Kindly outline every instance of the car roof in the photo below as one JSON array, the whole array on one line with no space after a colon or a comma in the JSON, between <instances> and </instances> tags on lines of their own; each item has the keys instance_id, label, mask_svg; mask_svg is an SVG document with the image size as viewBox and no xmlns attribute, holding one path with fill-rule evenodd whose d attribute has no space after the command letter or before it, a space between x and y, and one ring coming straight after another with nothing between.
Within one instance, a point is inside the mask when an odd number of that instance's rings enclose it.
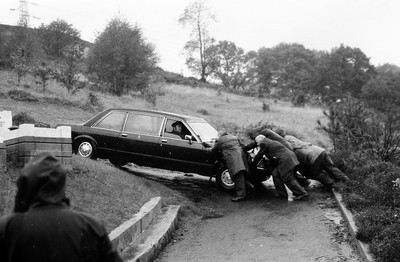
<instances>
[{"instance_id":1,"label":"car roof","mask_svg":"<svg viewBox=\"0 0 400 262\"><path fill-rule=\"evenodd\" d=\"M111 111L120 111L135 112L144 113L166 117L174 117L182 119L188 122L195 122L199 121L202 122L206 121L203 118L199 117L191 116L183 114L179 114L170 112L154 110L142 109L122 108L108 108L97 114L93 117L84 123L85 125L90 124L92 124L100 118L107 114Z\"/></svg>"}]
</instances>

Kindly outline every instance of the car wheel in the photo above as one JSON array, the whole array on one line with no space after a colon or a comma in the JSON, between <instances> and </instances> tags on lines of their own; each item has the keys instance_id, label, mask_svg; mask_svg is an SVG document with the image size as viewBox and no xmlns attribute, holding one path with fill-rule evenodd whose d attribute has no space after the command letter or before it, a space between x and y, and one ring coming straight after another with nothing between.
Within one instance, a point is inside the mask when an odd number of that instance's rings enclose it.
<instances>
[{"instance_id":1,"label":"car wheel","mask_svg":"<svg viewBox=\"0 0 400 262\"><path fill-rule=\"evenodd\" d=\"M86 140L81 140L78 142L77 153L77 154L85 158L89 158L94 159L96 158L96 150L97 150L96 146L92 141Z\"/></svg>"},{"instance_id":2,"label":"car wheel","mask_svg":"<svg viewBox=\"0 0 400 262\"><path fill-rule=\"evenodd\" d=\"M227 168L223 166L224 167L219 168L216 174L216 182L219 188L223 189L224 190L231 191L235 189L235 184L232 180L228 170Z\"/></svg>"},{"instance_id":3,"label":"car wheel","mask_svg":"<svg viewBox=\"0 0 400 262\"><path fill-rule=\"evenodd\" d=\"M117 167L120 167L126 165L128 162L124 160L118 159L120 158L109 158L110 163Z\"/></svg>"}]
</instances>

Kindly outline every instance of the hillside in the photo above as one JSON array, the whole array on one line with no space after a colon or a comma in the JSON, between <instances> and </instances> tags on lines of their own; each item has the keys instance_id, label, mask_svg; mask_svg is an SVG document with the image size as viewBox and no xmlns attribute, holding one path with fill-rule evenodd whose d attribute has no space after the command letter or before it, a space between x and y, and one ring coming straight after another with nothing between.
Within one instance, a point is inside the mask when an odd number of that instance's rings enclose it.
<instances>
[{"instance_id":1,"label":"hillside","mask_svg":"<svg viewBox=\"0 0 400 262\"><path fill-rule=\"evenodd\" d=\"M42 91L41 87L35 85L33 79L26 77L23 81L23 87L16 87L15 75L9 72L0 71L0 111L11 110L13 116L23 113L27 114L38 122L43 122L54 126L61 123L68 124L81 123L88 119L96 113L108 107L144 108L161 110L203 117L217 128L224 127L235 131L260 121L272 123L300 136L306 140L328 147L330 144L327 136L318 129L316 121L324 119L321 109L312 107L293 107L287 102L267 100L260 101L256 98L242 96L206 88L194 88L177 85L167 85L163 87L164 95L157 98L156 106L151 105L140 98L133 95L128 95L117 97L84 89L72 96L55 82L51 82L46 91ZM161 184L128 174L112 166L106 161L96 161L84 159L73 156L73 167L68 176L69 194L74 208L87 211L101 217L106 223L107 229L111 230L135 213L141 205L153 197L159 195L166 199L166 203L183 205L186 215L197 214L202 211L192 201L185 196L166 187ZM18 170L10 167L9 171L0 173L0 216L9 213L12 209L15 190L14 185ZM270 106L270 111L262 111L263 101ZM96 103L90 102L90 98L96 97Z\"/></svg>"},{"instance_id":2,"label":"hillside","mask_svg":"<svg viewBox=\"0 0 400 262\"><path fill-rule=\"evenodd\" d=\"M17 26L2 24L0 24L0 36L9 36L14 32L20 28L22 27ZM85 46L89 47L93 44L89 42L84 40L80 39L80 43L84 45ZM31 33L36 34L37 30L38 29L32 28L28 28L28 31L29 29Z\"/></svg>"}]
</instances>

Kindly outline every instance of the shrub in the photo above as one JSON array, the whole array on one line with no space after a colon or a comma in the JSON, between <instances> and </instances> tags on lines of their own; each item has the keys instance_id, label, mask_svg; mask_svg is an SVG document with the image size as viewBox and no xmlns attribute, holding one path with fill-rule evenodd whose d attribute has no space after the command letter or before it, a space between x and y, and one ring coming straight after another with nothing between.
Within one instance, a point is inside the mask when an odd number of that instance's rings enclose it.
<instances>
[{"instance_id":1,"label":"shrub","mask_svg":"<svg viewBox=\"0 0 400 262\"><path fill-rule=\"evenodd\" d=\"M385 227L383 229L379 234L372 242L370 246L372 251L375 255L377 261L384 262L400 262L400 254L399 250L400 244L400 226L399 215L397 212L397 220L396 222Z\"/></svg>"},{"instance_id":2,"label":"shrub","mask_svg":"<svg viewBox=\"0 0 400 262\"><path fill-rule=\"evenodd\" d=\"M199 109L198 111L197 109L197 113L199 113L203 115L209 115L209 112L207 110L203 109Z\"/></svg>"},{"instance_id":3,"label":"shrub","mask_svg":"<svg viewBox=\"0 0 400 262\"><path fill-rule=\"evenodd\" d=\"M33 102L37 102L38 100L37 98L28 92L22 90L14 89L13 90L9 90L7 93L9 97L10 98L17 101Z\"/></svg>"},{"instance_id":4,"label":"shrub","mask_svg":"<svg viewBox=\"0 0 400 262\"><path fill-rule=\"evenodd\" d=\"M332 103L328 111L324 111L324 115L330 119L326 126L318 122L322 129L328 133L336 149L343 150L349 150L367 152L374 154L381 159L385 161L389 161L398 162L400 158L400 135L396 128L398 125L393 118L384 116L367 107L363 103L356 99L349 97L338 103Z\"/></svg>"},{"instance_id":5,"label":"shrub","mask_svg":"<svg viewBox=\"0 0 400 262\"><path fill-rule=\"evenodd\" d=\"M306 94L300 94L293 96L292 100L292 104L295 106L300 107L304 107L306 103L307 101L308 103L308 98Z\"/></svg>"},{"instance_id":6,"label":"shrub","mask_svg":"<svg viewBox=\"0 0 400 262\"><path fill-rule=\"evenodd\" d=\"M165 91L164 88L165 82L163 78L162 80L162 77L158 75L153 75L149 78L148 82L148 86L144 89L140 91L142 97L148 102L154 106L156 106L158 96L165 95Z\"/></svg>"},{"instance_id":7,"label":"shrub","mask_svg":"<svg viewBox=\"0 0 400 262\"><path fill-rule=\"evenodd\" d=\"M80 105L81 108L85 110L93 113L96 112L96 108L98 110L103 110L104 107L100 100L96 95L89 91L86 103Z\"/></svg>"},{"instance_id":8,"label":"shrub","mask_svg":"<svg viewBox=\"0 0 400 262\"><path fill-rule=\"evenodd\" d=\"M270 106L264 102L263 101L262 108L263 112L270 111Z\"/></svg>"},{"instance_id":9,"label":"shrub","mask_svg":"<svg viewBox=\"0 0 400 262\"><path fill-rule=\"evenodd\" d=\"M14 126L18 126L22 124L34 124L36 122L34 118L30 116L25 112L23 112L16 114L12 119L12 123Z\"/></svg>"},{"instance_id":10,"label":"shrub","mask_svg":"<svg viewBox=\"0 0 400 262\"><path fill-rule=\"evenodd\" d=\"M89 92L88 95L88 102L89 104L94 106L96 107L100 105L100 101L98 97L94 94L91 92Z\"/></svg>"},{"instance_id":11,"label":"shrub","mask_svg":"<svg viewBox=\"0 0 400 262\"><path fill-rule=\"evenodd\" d=\"M359 230L356 237L360 240L371 243L370 245L371 251L375 256L377 261L387 262L400 261L400 254L397 249L400 245L400 209L386 209L379 206L372 206L367 209L357 217L357 223Z\"/></svg>"},{"instance_id":12,"label":"shrub","mask_svg":"<svg viewBox=\"0 0 400 262\"><path fill-rule=\"evenodd\" d=\"M267 122L260 121L254 124L251 124L244 128L244 133L245 131L246 135L250 134L252 132L258 132L266 128L273 130L275 130L279 127L274 124L269 122Z\"/></svg>"},{"instance_id":13,"label":"shrub","mask_svg":"<svg viewBox=\"0 0 400 262\"><path fill-rule=\"evenodd\" d=\"M225 130L227 133L235 135L239 137L240 137L243 132L243 128L242 128L236 124L232 122L226 122L228 123L220 122L216 122L218 123L213 123L217 130Z\"/></svg>"},{"instance_id":14,"label":"shrub","mask_svg":"<svg viewBox=\"0 0 400 262\"><path fill-rule=\"evenodd\" d=\"M347 174L352 181L342 188L345 201L349 208L355 210L360 210L375 205L379 205L383 207L392 208L400 207L400 190L394 186L394 182L400 175L400 168L392 163L379 161L365 162L359 162L356 167L352 167L351 172L347 172ZM361 167L359 163L364 163Z\"/></svg>"},{"instance_id":15,"label":"shrub","mask_svg":"<svg viewBox=\"0 0 400 262\"><path fill-rule=\"evenodd\" d=\"M370 242L374 238L380 234L383 230L385 226L395 223L394 218L395 218L392 210L387 210L379 206L375 205L370 207L369 207L364 211L357 216L357 221L356 223L359 229L356 235L357 239Z\"/></svg>"}]
</instances>

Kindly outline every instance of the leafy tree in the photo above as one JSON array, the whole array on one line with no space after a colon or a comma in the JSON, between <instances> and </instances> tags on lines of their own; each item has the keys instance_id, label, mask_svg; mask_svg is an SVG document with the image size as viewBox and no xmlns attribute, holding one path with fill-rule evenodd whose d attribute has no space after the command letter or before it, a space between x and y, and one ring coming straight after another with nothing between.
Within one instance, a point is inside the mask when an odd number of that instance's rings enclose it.
<instances>
[{"instance_id":1,"label":"leafy tree","mask_svg":"<svg viewBox=\"0 0 400 262\"><path fill-rule=\"evenodd\" d=\"M107 85L109 91L114 94L121 95L128 90L141 91L148 87L149 80L152 73L155 70L158 59L155 53L153 45L146 42L143 36L141 28L137 25L133 27L126 20L119 18L114 18L109 23L101 34L97 37L93 46L89 53L88 60L88 68L89 72L95 75L100 83Z\"/></svg>"},{"instance_id":2,"label":"leafy tree","mask_svg":"<svg viewBox=\"0 0 400 262\"><path fill-rule=\"evenodd\" d=\"M46 54L57 57L62 57L63 48L78 43L80 39L80 34L78 30L74 28L71 24L69 24L64 20L58 19L47 25L42 24L38 29L43 49Z\"/></svg>"},{"instance_id":3,"label":"leafy tree","mask_svg":"<svg viewBox=\"0 0 400 262\"><path fill-rule=\"evenodd\" d=\"M400 68L395 66L387 65L387 64L377 68L376 67L377 75L373 77L363 86L362 91L361 98L371 107L383 113L388 117L394 120L400 120Z\"/></svg>"},{"instance_id":4,"label":"leafy tree","mask_svg":"<svg viewBox=\"0 0 400 262\"><path fill-rule=\"evenodd\" d=\"M246 55L243 49L237 47L233 42L227 41L219 41L218 45L213 45L209 47L206 51L208 51L213 62L210 65L214 76L222 82L225 87L234 89L243 88L249 81L246 72L246 65L247 59L251 57Z\"/></svg>"},{"instance_id":5,"label":"leafy tree","mask_svg":"<svg viewBox=\"0 0 400 262\"><path fill-rule=\"evenodd\" d=\"M34 65L33 72L32 72L34 77L38 79L36 82L38 84L42 86L42 91L45 92L49 81L53 74L54 73L52 67L48 65L44 62L41 62Z\"/></svg>"},{"instance_id":6,"label":"leafy tree","mask_svg":"<svg viewBox=\"0 0 400 262\"><path fill-rule=\"evenodd\" d=\"M83 55L83 51L84 47L81 45L71 45L63 48L62 51L63 58L60 63L59 68L54 74L57 81L67 88L68 92L73 94L80 89L84 87L84 83L79 80L79 72L78 68L80 59Z\"/></svg>"},{"instance_id":7,"label":"leafy tree","mask_svg":"<svg viewBox=\"0 0 400 262\"><path fill-rule=\"evenodd\" d=\"M307 49L302 45L294 43L296 44L281 44L275 47L274 51L277 61L279 64L277 82L277 87L284 91L289 93L292 97L301 94L308 93L310 88L311 88L317 83L317 73L315 69L315 57L312 51Z\"/></svg>"},{"instance_id":8,"label":"leafy tree","mask_svg":"<svg viewBox=\"0 0 400 262\"><path fill-rule=\"evenodd\" d=\"M273 55L272 49L263 47L258 50L256 59L255 60L255 75L257 79L257 83L259 90L260 95L263 93L269 93L275 82L275 72L278 67L277 63L277 59Z\"/></svg>"},{"instance_id":9,"label":"leafy tree","mask_svg":"<svg viewBox=\"0 0 400 262\"><path fill-rule=\"evenodd\" d=\"M261 48L258 52L258 61L256 62L258 79L262 89L268 92L273 87L278 89L282 95L294 97L308 93L310 89L317 83L317 72L315 68L316 58L313 51L307 49L303 46L295 43L291 44L282 43L272 48Z\"/></svg>"},{"instance_id":10,"label":"leafy tree","mask_svg":"<svg viewBox=\"0 0 400 262\"><path fill-rule=\"evenodd\" d=\"M360 49L348 47L342 45L338 48L336 48L322 57L318 66L318 70L321 77L317 87L317 92L325 96L325 100L334 100L346 96L346 94L350 94L355 97L358 97L361 93L362 88L375 73L374 67L369 63L369 59Z\"/></svg>"},{"instance_id":11,"label":"leafy tree","mask_svg":"<svg viewBox=\"0 0 400 262\"><path fill-rule=\"evenodd\" d=\"M184 49L186 52L186 64L193 72L200 75L200 81L206 82L206 79L211 72L209 67L212 60L209 53L206 50L214 43L214 39L210 37L208 29L211 21L215 21L215 17L211 12L205 1L198 0L188 4L183 13L178 20L180 24L191 29L191 38L185 45ZM198 51L198 57L194 56Z\"/></svg>"},{"instance_id":12,"label":"leafy tree","mask_svg":"<svg viewBox=\"0 0 400 262\"><path fill-rule=\"evenodd\" d=\"M25 76L28 71L27 60L27 55L24 49L25 48L20 47L15 52L11 54L11 61L13 69L16 71L17 77L17 82L19 86L23 76Z\"/></svg>"}]
</instances>

